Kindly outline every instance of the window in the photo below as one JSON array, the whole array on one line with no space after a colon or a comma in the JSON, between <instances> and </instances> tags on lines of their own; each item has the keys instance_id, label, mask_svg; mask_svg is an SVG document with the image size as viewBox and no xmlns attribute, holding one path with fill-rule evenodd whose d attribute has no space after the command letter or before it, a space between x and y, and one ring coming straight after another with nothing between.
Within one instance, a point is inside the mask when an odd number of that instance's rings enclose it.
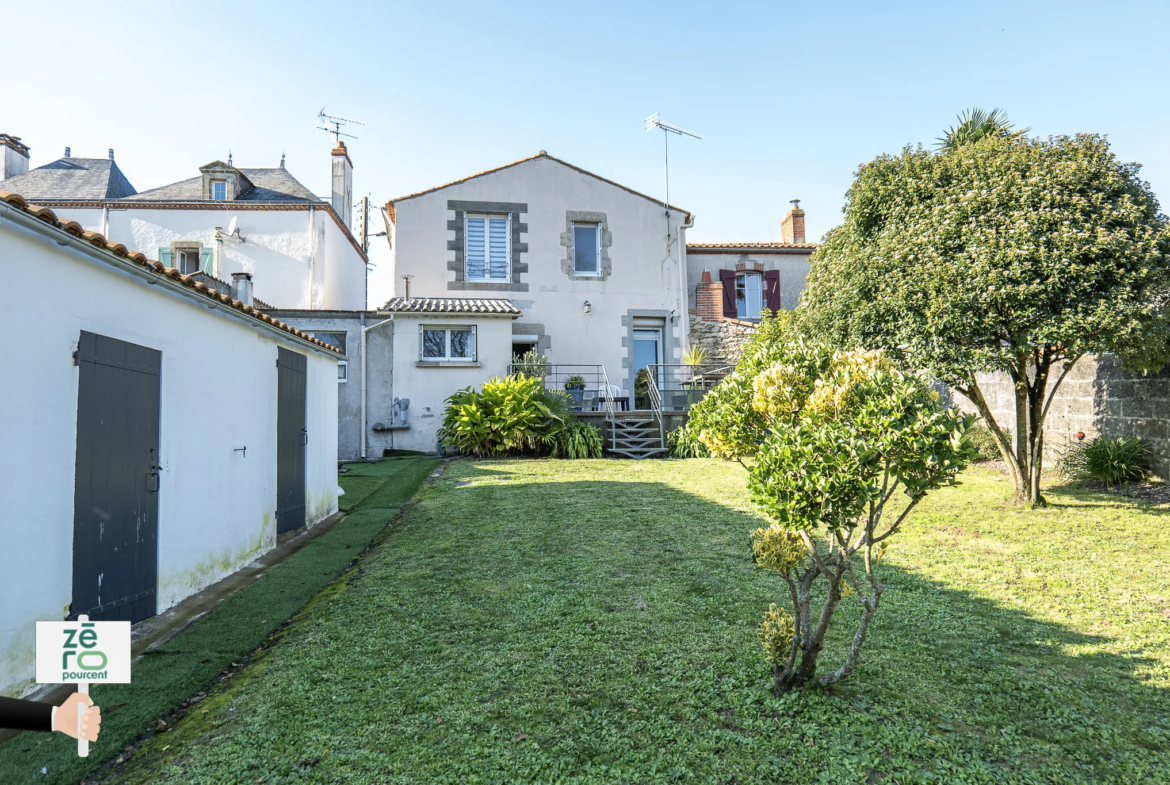
<instances>
[{"instance_id":1,"label":"window","mask_svg":"<svg viewBox=\"0 0 1170 785\"><path fill-rule=\"evenodd\" d=\"M226 181L211 181L211 194L212 200L221 201L227 201L227 185Z\"/></svg>"},{"instance_id":2,"label":"window","mask_svg":"<svg viewBox=\"0 0 1170 785\"><path fill-rule=\"evenodd\" d=\"M574 223L572 228L573 234L573 275L600 275L602 271L601 254L601 226L597 223Z\"/></svg>"},{"instance_id":3,"label":"window","mask_svg":"<svg viewBox=\"0 0 1170 785\"><path fill-rule=\"evenodd\" d=\"M510 222L508 216L468 215L466 219L465 236L465 280L470 281L510 281Z\"/></svg>"},{"instance_id":4,"label":"window","mask_svg":"<svg viewBox=\"0 0 1170 785\"><path fill-rule=\"evenodd\" d=\"M347 382L347 361L338 361L338 382L343 383Z\"/></svg>"},{"instance_id":5,"label":"window","mask_svg":"<svg viewBox=\"0 0 1170 785\"><path fill-rule=\"evenodd\" d=\"M344 354L346 353L346 332L327 331L325 332L309 332L311 336L320 340L338 349Z\"/></svg>"},{"instance_id":6,"label":"window","mask_svg":"<svg viewBox=\"0 0 1170 785\"><path fill-rule=\"evenodd\" d=\"M762 277L759 273L736 273L736 301L737 317L741 319L759 319L761 315L763 290Z\"/></svg>"},{"instance_id":7,"label":"window","mask_svg":"<svg viewBox=\"0 0 1170 785\"><path fill-rule=\"evenodd\" d=\"M420 362L476 362L476 328L472 326L420 326Z\"/></svg>"},{"instance_id":8,"label":"window","mask_svg":"<svg viewBox=\"0 0 1170 785\"><path fill-rule=\"evenodd\" d=\"M200 253L199 249L191 249L189 250L176 250L177 262L176 266L182 274L193 274L200 271Z\"/></svg>"}]
</instances>

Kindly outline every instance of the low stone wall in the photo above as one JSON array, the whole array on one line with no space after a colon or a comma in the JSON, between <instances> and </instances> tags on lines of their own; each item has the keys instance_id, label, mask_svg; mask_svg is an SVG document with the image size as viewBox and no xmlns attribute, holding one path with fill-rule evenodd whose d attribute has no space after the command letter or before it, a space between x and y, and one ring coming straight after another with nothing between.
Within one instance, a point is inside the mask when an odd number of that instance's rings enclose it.
<instances>
[{"instance_id":1,"label":"low stone wall","mask_svg":"<svg viewBox=\"0 0 1170 785\"><path fill-rule=\"evenodd\" d=\"M738 361L745 345L756 329L756 324L735 320L704 321L693 315L690 318L690 344L702 347L707 353L709 358L708 362L725 362L732 364Z\"/></svg>"},{"instance_id":2,"label":"low stone wall","mask_svg":"<svg viewBox=\"0 0 1170 785\"><path fill-rule=\"evenodd\" d=\"M1044 455L1046 463L1057 460L1078 432L1084 432L1086 440L1101 434L1115 436L1141 436L1149 441L1155 453L1156 470L1161 477L1170 479L1170 367L1160 373L1144 376L1123 370L1111 355L1083 357L1064 379L1051 404L1044 428ZM1015 416L1013 385L1006 373L980 374L978 383L998 424L1008 432L1013 429ZM965 411L975 411L970 401L959 393L952 391L952 403Z\"/></svg>"}]
</instances>

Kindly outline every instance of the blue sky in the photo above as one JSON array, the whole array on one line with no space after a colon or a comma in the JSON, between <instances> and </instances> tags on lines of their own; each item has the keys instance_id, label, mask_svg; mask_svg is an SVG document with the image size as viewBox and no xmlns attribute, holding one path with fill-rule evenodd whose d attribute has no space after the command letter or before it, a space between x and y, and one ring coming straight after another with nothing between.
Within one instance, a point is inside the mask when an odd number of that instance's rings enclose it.
<instances>
[{"instance_id":1,"label":"blue sky","mask_svg":"<svg viewBox=\"0 0 1170 785\"><path fill-rule=\"evenodd\" d=\"M0 92L0 131L21 136L31 146L34 167L56 159L69 144L75 156L102 157L113 146L119 165L140 191L194 175L198 166L232 152L238 166L275 166L286 152L290 171L315 192L328 194L328 138L314 127L319 109L366 121L349 142L357 191L381 201L545 151L656 197L662 194L662 136L644 131L644 117L657 111L668 121L705 135L703 140L671 140L671 201L697 213L692 241L779 240L779 222L791 198L802 198L810 236L817 237L839 221L843 197L858 164L909 143L931 144L966 106L999 107L1036 134L1095 132L1108 134L1120 159L1140 162L1156 193L1170 199L1170 109L1164 79L1170 68L1170 2L806 3L348 3L16 3L4 8L6 80ZM378 303L391 288L384 263L371 277L371 302ZM375 246L374 262L385 259L384 246Z\"/></svg>"}]
</instances>

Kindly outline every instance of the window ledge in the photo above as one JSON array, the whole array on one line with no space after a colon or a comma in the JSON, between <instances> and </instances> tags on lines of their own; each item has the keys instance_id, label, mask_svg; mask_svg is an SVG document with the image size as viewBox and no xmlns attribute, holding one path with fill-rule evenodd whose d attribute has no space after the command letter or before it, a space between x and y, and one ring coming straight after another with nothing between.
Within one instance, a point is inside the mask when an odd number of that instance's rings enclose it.
<instances>
[{"instance_id":1,"label":"window ledge","mask_svg":"<svg viewBox=\"0 0 1170 785\"><path fill-rule=\"evenodd\" d=\"M454 367L462 368L475 367L481 367L481 362L475 362L443 361L439 362L417 361L415 367L423 368L431 368Z\"/></svg>"}]
</instances>

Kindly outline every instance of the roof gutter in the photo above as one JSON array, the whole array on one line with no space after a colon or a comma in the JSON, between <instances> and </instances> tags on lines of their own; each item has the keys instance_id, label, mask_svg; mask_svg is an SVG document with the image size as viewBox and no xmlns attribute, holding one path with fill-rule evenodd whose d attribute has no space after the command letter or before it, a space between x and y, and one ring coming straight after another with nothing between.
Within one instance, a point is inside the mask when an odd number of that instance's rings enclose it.
<instances>
[{"instance_id":1,"label":"roof gutter","mask_svg":"<svg viewBox=\"0 0 1170 785\"><path fill-rule=\"evenodd\" d=\"M63 247L67 247L84 256L129 274L151 285L159 286L192 302L201 304L274 337L300 345L317 353L337 360L345 359L344 355L315 345L292 333L288 333L216 300L192 293L188 287L167 277L143 268L130 259L123 259L47 223L43 220L0 201L0 227L6 219L27 232L50 240Z\"/></svg>"}]
</instances>

